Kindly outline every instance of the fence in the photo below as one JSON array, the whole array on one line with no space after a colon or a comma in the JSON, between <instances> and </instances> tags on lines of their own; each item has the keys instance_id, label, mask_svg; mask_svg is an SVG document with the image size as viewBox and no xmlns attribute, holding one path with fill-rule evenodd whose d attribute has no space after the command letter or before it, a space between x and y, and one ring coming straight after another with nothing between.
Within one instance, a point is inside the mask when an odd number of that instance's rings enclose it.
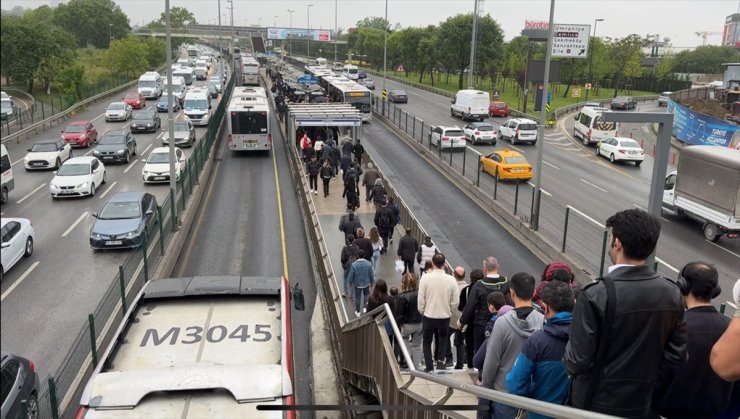
<instances>
[{"instance_id":1,"label":"fence","mask_svg":"<svg viewBox=\"0 0 740 419\"><path fill-rule=\"evenodd\" d=\"M173 207L177 208L177 215L186 209L189 198L216 141L220 125L234 85L235 78L231 77L225 89L221 100L213 115L206 133L196 141L191 155L182 169L177 182L176 195L170 193L157 209L156 219L145 231L141 245L132 251L120 266L107 291L94 312L88 315L88 321L81 328L73 345L66 355L64 360L53 376L45 379L39 392L39 418L73 417L77 408L76 404L87 381L97 365L99 353L107 348L114 336L118 325L125 315L130 301L136 296L146 282L150 280L177 228L177 219L173 215Z\"/></svg>"}]
</instances>

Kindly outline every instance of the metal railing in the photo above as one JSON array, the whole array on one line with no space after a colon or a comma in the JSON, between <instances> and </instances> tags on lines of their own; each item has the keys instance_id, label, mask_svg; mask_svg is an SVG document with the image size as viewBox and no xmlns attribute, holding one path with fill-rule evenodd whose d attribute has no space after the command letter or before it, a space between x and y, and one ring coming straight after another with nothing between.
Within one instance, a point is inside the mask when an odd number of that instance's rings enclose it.
<instances>
[{"instance_id":1,"label":"metal railing","mask_svg":"<svg viewBox=\"0 0 740 419\"><path fill-rule=\"evenodd\" d=\"M177 204L178 214L185 210L198 179L217 140L217 136L234 84L235 77L231 77L223 92L221 100L204 135L195 142L191 155L180 173L175 196L170 192L157 209L156 220L145 232L142 244L131 252L119 267L106 292L93 313L88 314L88 321L82 326L72 346L67 353L62 363L53 375L45 379L39 392L39 418L55 418L73 416L80 396L98 361L98 352L103 350L111 343L118 325L125 315L128 305L147 281L152 280L151 276L160 262L178 226L172 210L173 206Z\"/></svg>"}]
</instances>

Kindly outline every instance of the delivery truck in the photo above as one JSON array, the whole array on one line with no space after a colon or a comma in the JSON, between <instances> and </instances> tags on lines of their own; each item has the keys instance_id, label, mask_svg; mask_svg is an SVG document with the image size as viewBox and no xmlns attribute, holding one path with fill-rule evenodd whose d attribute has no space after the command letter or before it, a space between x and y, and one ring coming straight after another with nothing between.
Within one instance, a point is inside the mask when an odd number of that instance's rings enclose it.
<instances>
[{"instance_id":1,"label":"delivery truck","mask_svg":"<svg viewBox=\"0 0 740 419\"><path fill-rule=\"evenodd\" d=\"M153 280L147 283L133 301L110 344L100 359L82 394L77 418L115 417L120 418L234 418L295 417L294 412L257 409L259 405L294 405L293 345L291 327L291 306L303 310L303 295L298 286L291 290L285 277L202 276Z\"/></svg>"},{"instance_id":2,"label":"delivery truck","mask_svg":"<svg viewBox=\"0 0 740 419\"><path fill-rule=\"evenodd\" d=\"M740 150L716 146L686 146L681 151L677 169L666 176L663 198L663 210L685 216L701 223L705 239L714 242L724 235L730 238L736 238L740 232Z\"/></svg>"}]
</instances>

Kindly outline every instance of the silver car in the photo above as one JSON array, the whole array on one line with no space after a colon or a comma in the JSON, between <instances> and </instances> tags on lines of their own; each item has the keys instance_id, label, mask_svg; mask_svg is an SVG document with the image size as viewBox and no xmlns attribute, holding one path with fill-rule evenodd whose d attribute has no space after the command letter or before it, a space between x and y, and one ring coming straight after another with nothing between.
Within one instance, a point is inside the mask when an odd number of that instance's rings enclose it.
<instances>
[{"instance_id":1,"label":"silver car","mask_svg":"<svg viewBox=\"0 0 740 419\"><path fill-rule=\"evenodd\" d=\"M186 120L184 121L178 121L174 122L174 142L177 147L191 147L195 141L195 129L191 121ZM169 145L169 134L167 131L162 138L162 145Z\"/></svg>"}]
</instances>

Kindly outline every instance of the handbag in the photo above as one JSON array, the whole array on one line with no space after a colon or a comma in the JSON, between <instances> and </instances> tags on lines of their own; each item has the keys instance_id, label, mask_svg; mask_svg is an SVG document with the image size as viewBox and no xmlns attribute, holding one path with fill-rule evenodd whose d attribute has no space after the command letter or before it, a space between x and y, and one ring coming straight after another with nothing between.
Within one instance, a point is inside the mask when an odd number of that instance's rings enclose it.
<instances>
[{"instance_id":1,"label":"handbag","mask_svg":"<svg viewBox=\"0 0 740 419\"><path fill-rule=\"evenodd\" d=\"M395 271L400 274L403 273L405 267L403 261L399 259L398 258L395 262Z\"/></svg>"}]
</instances>

